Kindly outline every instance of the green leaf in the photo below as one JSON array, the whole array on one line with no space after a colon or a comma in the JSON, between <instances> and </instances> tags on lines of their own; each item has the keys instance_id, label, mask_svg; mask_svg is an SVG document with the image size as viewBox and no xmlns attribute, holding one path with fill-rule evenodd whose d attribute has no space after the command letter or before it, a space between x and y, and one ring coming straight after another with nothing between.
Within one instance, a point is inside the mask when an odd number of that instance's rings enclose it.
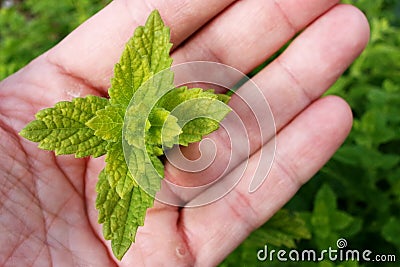
<instances>
[{"instance_id":1,"label":"green leaf","mask_svg":"<svg viewBox=\"0 0 400 267\"><path fill-rule=\"evenodd\" d=\"M137 186L137 183L136 183L128 169L127 163L126 163L121 141L120 142L116 142L109 145L107 151L107 155L105 160L107 164L106 163L105 171L107 175L108 181L111 187L115 189L118 195L123 198L129 193L130 193L134 186Z\"/></svg>"},{"instance_id":2,"label":"green leaf","mask_svg":"<svg viewBox=\"0 0 400 267\"><path fill-rule=\"evenodd\" d=\"M202 137L218 129L219 127L219 123L231 110L226 104L216 99L199 97L199 98L187 100L174 108L171 113L174 116L178 118L178 123L182 128L182 133L179 137L179 144L184 145L188 145L189 143L201 141Z\"/></svg>"},{"instance_id":3,"label":"green leaf","mask_svg":"<svg viewBox=\"0 0 400 267\"><path fill-rule=\"evenodd\" d=\"M112 239L112 244L111 242L113 253L118 259L122 259L122 258L131 245L131 243L135 241L135 237L138 227L143 225L147 208L153 206L154 199L139 187L135 187L122 199L115 190L109 185L107 176L104 170L99 174L99 181L96 187L98 193L96 201L96 207L99 211L99 223L103 223L103 234L106 239Z\"/></svg>"},{"instance_id":4,"label":"green leaf","mask_svg":"<svg viewBox=\"0 0 400 267\"><path fill-rule=\"evenodd\" d=\"M200 88L193 88L189 89L185 86L175 88L166 93L158 102L157 105L169 111L171 111L175 108L180 104L188 100L200 98L200 97L205 98L217 99L220 96L215 94L213 90L204 90ZM227 98L229 99L229 95L225 97L221 97L221 101Z\"/></svg>"},{"instance_id":5,"label":"green leaf","mask_svg":"<svg viewBox=\"0 0 400 267\"><path fill-rule=\"evenodd\" d=\"M111 229L110 218L112 213L120 198L116 191L111 188L108 180L109 180L104 169L99 173L99 179L96 185L97 198L96 199L96 208L99 212L98 222L103 224L103 235L105 239L109 240L113 238L113 232Z\"/></svg>"},{"instance_id":6,"label":"green leaf","mask_svg":"<svg viewBox=\"0 0 400 267\"><path fill-rule=\"evenodd\" d=\"M278 247L285 246L288 248L296 248L296 241L303 239L311 239L311 234L304 221L298 213L292 213L287 210L283 209L279 211L257 231L254 234L254 238L258 238L264 242Z\"/></svg>"},{"instance_id":7,"label":"green leaf","mask_svg":"<svg viewBox=\"0 0 400 267\"><path fill-rule=\"evenodd\" d=\"M225 94L217 94L217 96L218 100L226 104L228 104L230 100L231 97L229 95Z\"/></svg>"},{"instance_id":8,"label":"green leaf","mask_svg":"<svg viewBox=\"0 0 400 267\"><path fill-rule=\"evenodd\" d=\"M274 256L274 261L265 262L261 262L258 260L257 253L260 249L264 249L267 245L268 255L272 251L286 250L283 246L290 248L296 248L299 240L310 239L311 235L309 230L306 225L305 221L301 217L299 213L291 212L285 209L282 209L276 213L273 217L262 226L254 231L233 253L228 256L220 266L281 266L277 260L276 259L276 253ZM291 266L287 261L282 266ZM292 266L298 266L298 262Z\"/></svg>"},{"instance_id":9,"label":"green leaf","mask_svg":"<svg viewBox=\"0 0 400 267\"><path fill-rule=\"evenodd\" d=\"M182 129L182 133L179 137L179 144L182 145L186 146L191 143L195 142L199 142L203 137L204 136L218 129L219 127L219 122L211 119L205 118L197 118L188 122Z\"/></svg>"},{"instance_id":10,"label":"green leaf","mask_svg":"<svg viewBox=\"0 0 400 267\"><path fill-rule=\"evenodd\" d=\"M154 198L146 193L139 187L134 187L130 194L125 199L120 199L111 215L110 222L112 230L114 233L112 240L112 249L114 254L118 259L122 259L123 256L134 241L138 226L143 226L147 209L153 206Z\"/></svg>"},{"instance_id":11,"label":"green leaf","mask_svg":"<svg viewBox=\"0 0 400 267\"><path fill-rule=\"evenodd\" d=\"M98 111L96 115L87 125L94 130L96 135L106 140L115 142L120 139L121 135L124 115L130 101L137 89L151 77L155 74L170 67L172 63L169 52L172 45L169 40L170 36L169 32L169 28L165 26L158 12L159 11L155 11L150 14L145 26L140 26L135 30L134 35L128 42L123 52L119 62L115 65L114 76L111 82L112 86L109 90L110 100L111 105L102 110Z\"/></svg>"},{"instance_id":12,"label":"green leaf","mask_svg":"<svg viewBox=\"0 0 400 267\"><path fill-rule=\"evenodd\" d=\"M400 249L400 239L398 238L400 235L400 229L399 227L400 223L400 219L399 219L395 217L390 217L389 219L383 227L382 230L382 236L389 242L390 242L396 246L397 246L398 249Z\"/></svg>"},{"instance_id":13,"label":"green leaf","mask_svg":"<svg viewBox=\"0 0 400 267\"><path fill-rule=\"evenodd\" d=\"M105 140L115 142L122 139L122 128L125 110L117 106L109 105L102 109L97 111L95 116L90 120L86 124L87 126L94 130L94 134L100 137Z\"/></svg>"},{"instance_id":14,"label":"green leaf","mask_svg":"<svg viewBox=\"0 0 400 267\"><path fill-rule=\"evenodd\" d=\"M54 150L56 155L67 154L74 154L77 158L92 155L96 158L106 153L106 149L107 142L94 135L94 131L85 125L95 114L97 110L102 109L109 103L106 99L94 96L88 96L84 98L76 98L71 102L65 101L57 103L54 107L41 110L35 115L36 119L27 125L19 134L30 141L39 142L39 148L47 150Z\"/></svg>"},{"instance_id":15,"label":"green leaf","mask_svg":"<svg viewBox=\"0 0 400 267\"><path fill-rule=\"evenodd\" d=\"M338 211L332 213L331 215L332 229L336 231L339 231L345 229L353 223L354 219L352 216L342 211L338 210Z\"/></svg>"},{"instance_id":16,"label":"green leaf","mask_svg":"<svg viewBox=\"0 0 400 267\"><path fill-rule=\"evenodd\" d=\"M179 144L187 146L189 143L198 142L206 135L218 129L219 127L219 123L226 115L230 110L230 108L220 103L226 104L230 99L229 95L215 94L213 90L204 90L200 88L193 88L189 89L185 86L183 86L170 91L161 98L157 104L167 110L173 112L173 115L178 118L178 124L182 127L182 132L179 138ZM217 104L216 100L220 100ZM213 110L209 108L213 106Z\"/></svg>"},{"instance_id":17,"label":"green leaf","mask_svg":"<svg viewBox=\"0 0 400 267\"><path fill-rule=\"evenodd\" d=\"M178 136L182 133L181 127L177 124L178 119L170 114L170 112L162 108L153 108L149 116L149 120L150 126L146 133L146 143L152 145L157 145L160 147L165 146L163 147L171 148L173 145L178 143Z\"/></svg>"},{"instance_id":18,"label":"green leaf","mask_svg":"<svg viewBox=\"0 0 400 267\"><path fill-rule=\"evenodd\" d=\"M314 234L315 234L314 238L319 248L324 249L322 248L330 246L336 242L339 237L349 237L355 234L360 230L361 224L360 220L343 211L337 209L337 198L335 193L328 184L323 184L317 193L314 203L314 208L309 219Z\"/></svg>"},{"instance_id":19,"label":"green leaf","mask_svg":"<svg viewBox=\"0 0 400 267\"><path fill-rule=\"evenodd\" d=\"M315 212L322 215L329 215L330 212L335 211L337 207L337 202L336 204L337 199L335 194L333 190L326 184L324 184L320 189L317 194L315 198L314 207Z\"/></svg>"},{"instance_id":20,"label":"green leaf","mask_svg":"<svg viewBox=\"0 0 400 267\"><path fill-rule=\"evenodd\" d=\"M134 35L128 42L119 62L114 69L114 77L111 82L111 87L109 90L111 104L127 107L134 93L144 82L155 74L170 67L172 63L172 59L169 55L171 46L169 28L165 26L157 10L155 10L150 15L144 27L142 26L136 28Z\"/></svg>"}]
</instances>

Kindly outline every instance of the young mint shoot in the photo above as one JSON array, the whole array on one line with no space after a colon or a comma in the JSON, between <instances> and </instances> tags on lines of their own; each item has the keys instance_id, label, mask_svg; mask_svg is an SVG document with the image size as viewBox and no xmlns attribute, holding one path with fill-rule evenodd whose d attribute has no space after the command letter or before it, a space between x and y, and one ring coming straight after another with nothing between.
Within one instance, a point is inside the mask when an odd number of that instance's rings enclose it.
<instances>
[{"instance_id":1,"label":"young mint shoot","mask_svg":"<svg viewBox=\"0 0 400 267\"><path fill-rule=\"evenodd\" d=\"M100 172L96 189L97 193L96 206L99 212L99 223L103 224L103 234L106 240L110 240L115 257L121 260L134 240L138 227L143 225L147 209L153 206L155 192L159 190L164 170L163 162L158 158L164 154L164 149L177 145L186 145L200 141L202 137L218 129L219 123L230 111L229 106L220 104L229 102L229 96L216 94L211 90L203 90L199 88L189 89L185 87L173 88L173 74L170 70L172 62L170 55L171 44L169 28L165 26L157 10L153 10L145 25L137 28L125 48L119 61L115 66L108 99L95 96L90 96L57 103L54 107L41 110L35 115L36 119L28 124L19 134L31 141L39 143L39 148L46 150L54 150L56 155L73 154L78 158L89 156L97 157L105 155L106 167ZM128 160L122 148L125 141L132 146L132 156ZM198 114L198 118L188 121L187 114ZM189 102L194 102L179 109L179 105ZM157 82L148 82L157 75ZM153 90L158 99L151 99ZM172 88L164 92L159 88ZM146 184L145 189L142 185L143 180ZM188 112L188 106L194 107ZM129 120L123 119L129 115Z\"/></svg>"}]
</instances>

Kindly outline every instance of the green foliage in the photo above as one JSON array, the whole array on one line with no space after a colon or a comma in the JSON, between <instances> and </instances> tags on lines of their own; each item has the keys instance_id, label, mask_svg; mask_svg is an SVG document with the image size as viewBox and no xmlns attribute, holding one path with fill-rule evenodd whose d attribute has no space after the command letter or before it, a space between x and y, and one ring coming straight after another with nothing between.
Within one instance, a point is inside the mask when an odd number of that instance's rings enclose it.
<instances>
[{"instance_id":1,"label":"green foliage","mask_svg":"<svg viewBox=\"0 0 400 267\"><path fill-rule=\"evenodd\" d=\"M391 217L390 217L388 221L385 224L382 229L382 236L389 242L393 243L395 246L400 247L400 239L398 238L400 235L400 226L399 228L400 223L400 219L397 217L393 217L395 216Z\"/></svg>"},{"instance_id":2,"label":"green foliage","mask_svg":"<svg viewBox=\"0 0 400 267\"><path fill-rule=\"evenodd\" d=\"M288 248L296 248L296 241L303 239L311 239L311 234L308 228L301 217L301 215L297 213L293 213L287 210L283 209L275 214L270 220L259 229L262 231L257 231L252 234L251 238L254 238L254 240L258 240L258 243L265 242L274 246L279 247L284 246ZM263 233L262 229L266 229Z\"/></svg>"},{"instance_id":3,"label":"green foliage","mask_svg":"<svg viewBox=\"0 0 400 267\"><path fill-rule=\"evenodd\" d=\"M311 240L304 240L296 244L299 250L314 249L326 249L330 246L335 247L337 238L345 238L352 249L368 249L377 254L396 254L397 263L389 262L380 264L379 266L397 266L400 258L400 212L400 79L400 2L395 0L348 0L344 2L356 4L368 17L371 28L371 40L365 51L327 93L341 96L350 104L354 115L354 124L353 129L345 143L327 164L310 182L306 184L286 206L288 210L299 211L312 236ZM254 240L250 237L239 248L228 257L227 262L232 262L231 266L258 266L263 263L257 262L256 248L248 248L248 243ZM375 266L375 262L336 262L326 261L317 263L305 262L276 262L264 262L270 266ZM264 244L256 243L259 250ZM255 232L264 232L263 227ZM265 237L264 242L272 244Z\"/></svg>"},{"instance_id":4,"label":"green foliage","mask_svg":"<svg viewBox=\"0 0 400 267\"><path fill-rule=\"evenodd\" d=\"M69 0L63 1L41 0L16 0L12 1L0 1L0 80L8 76L27 64L27 63L53 46L57 43L76 27L107 4L111 0L81 0L77 1Z\"/></svg>"},{"instance_id":5,"label":"green foliage","mask_svg":"<svg viewBox=\"0 0 400 267\"><path fill-rule=\"evenodd\" d=\"M388 254L395 254L399 260L400 245L399 225L400 195L400 137L399 133L400 125L400 54L398 49L400 44L400 29L396 24L398 20L397 14L398 3L391 1L372 1L362 0L349 2L355 3L367 14L371 27L371 40L366 50L330 90L328 94L339 95L348 101L353 110L354 118L353 129L345 143L334 156L332 160L305 186L291 202L287 207L308 209L313 196L318 191L317 198L324 183L328 183L338 197L338 209L350 214L354 221L350 225L350 232L346 229L336 230L332 228L328 231L332 242L338 234L347 239L352 248L369 249L375 253ZM312 225L313 243L322 244L325 238L316 232L321 226ZM396 266L396 263L386 263L385 266ZM312 217L315 213L315 208L311 213L306 211ZM364 266L375 266L371 263L365 263Z\"/></svg>"},{"instance_id":6,"label":"green foliage","mask_svg":"<svg viewBox=\"0 0 400 267\"><path fill-rule=\"evenodd\" d=\"M254 266L258 266L260 263L257 258L257 252L266 245L272 249L281 249L283 245L286 248L296 248L297 241L304 239L311 239L311 234L300 214L291 212L287 210L283 209L276 213L273 217L262 226L254 232L220 265L221 267L236 266ZM267 261L264 263L270 265L271 261Z\"/></svg>"},{"instance_id":7,"label":"green foliage","mask_svg":"<svg viewBox=\"0 0 400 267\"><path fill-rule=\"evenodd\" d=\"M339 238L348 238L358 233L361 227L361 220L353 217L344 211L338 210L337 205L337 199L334 192L328 185L324 184L320 188L315 197L314 202L314 206L312 212L306 212L302 214L309 226L313 235L313 239L311 243L316 243L313 247L322 250L328 248L329 246L333 247Z\"/></svg>"},{"instance_id":8,"label":"green foliage","mask_svg":"<svg viewBox=\"0 0 400 267\"><path fill-rule=\"evenodd\" d=\"M334 157L321 172L318 179L328 180L338 194L343 209L363 220L363 226L360 232L350 240L353 247L364 248L366 240L374 240L373 244L367 244L370 249L377 252L397 254L398 260L400 249L400 235L388 235L396 232L394 223L400 221L400 192L399 188L400 180L400 88L400 28L394 24L398 21L396 10L400 5L393 1L364 1L358 3L369 17L372 31L370 43L366 50L334 87L329 92L344 97L351 105L354 115L354 127L348 139ZM397 233L399 228L397 223Z\"/></svg>"}]
</instances>

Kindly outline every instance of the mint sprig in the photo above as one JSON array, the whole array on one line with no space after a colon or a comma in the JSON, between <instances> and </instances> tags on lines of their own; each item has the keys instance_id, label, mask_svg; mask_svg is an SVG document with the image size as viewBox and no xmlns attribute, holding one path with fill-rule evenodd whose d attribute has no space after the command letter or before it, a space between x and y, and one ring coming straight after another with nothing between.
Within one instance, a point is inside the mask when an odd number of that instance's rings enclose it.
<instances>
[{"instance_id":1,"label":"mint sprig","mask_svg":"<svg viewBox=\"0 0 400 267\"><path fill-rule=\"evenodd\" d=\"M19 134L27 139L39 143L39 147L46 150L54 150L56 155L73 154L77 157L85 157L90 155L97 157L105 154L106 167L100 172L96 189L97 193L96 206L99 212L99 223L103 223L103 234L105 239L111 240L113 254L121 260L134 240L138 227L143 225L147 209L153 206L155 193L160 189L160 184L164 174L164 165L158 157L163 155L165 149L200 141L202 137L218 129L220 121L229 113L230 109L226 104L229 100L229 96L216 94L211 90L203 90L199 88L189 89L185 87L173 88L173 74L170 70L172 59L169 54L171 48L169 28L165 26L157 10L153 10L145 25L138 27L126 45L119 62L115 66L108 99L92 96L57 103L54 107L42 110L35 115L36 119L28 124ZM124 151L124 145L128 146L128 151Z\"/></svg>"}]
</instances>

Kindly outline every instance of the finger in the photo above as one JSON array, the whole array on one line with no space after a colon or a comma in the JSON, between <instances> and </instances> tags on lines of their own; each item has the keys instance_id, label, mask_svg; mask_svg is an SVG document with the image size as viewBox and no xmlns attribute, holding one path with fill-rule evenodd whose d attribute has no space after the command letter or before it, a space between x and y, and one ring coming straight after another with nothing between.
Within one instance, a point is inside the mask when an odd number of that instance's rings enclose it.
<instances>
[{"instance_id":1,"label":"finger","mask_svg":"<svg viewBox=\"0 0 400 267\"><path fill-rule=\"evenodd\" d=\"M311 25L297 38L293 42L284 53L252 79L259 87L263 95L268 101L278 131L295 116L312 102L323 94L340 76L363 50L369 39L369 27L365 16L355 7L348 5L337 5ZM240 108L240 114L249 130L249 137L253 142L251 152L258 150L274 133L269 125L271 124L268 117L257 117L258 121L245 119L251 117L253 113L257 114L258 110L265 108L258 105L252 105L247 109ZM246 87L238 91L238 96L234 95L230 104L242 107L241 98L245 99L250 103L258 103L257 95L253 96L251 92L246 91ZM262 139L256 138L262 136ZM254 144L258 140L258 144Z\"/></svg>"},{"instance_id":2,"label":"finger","mask_svg":"<svg viewBox=\"0 0 400 267\"><path fill-rule=\"evenodd\" d=\"M298 37L280 57L259 73L254 80L261 89L264 95L268 100L275 119L277 130L281 128L297 114L313 101L321 96L340 76L365 48L369 39L369 27L368 22L363 13L351 5L338 5L319 19Z\"/></svg>"},{"instance_id":3,"label":"finger","mask_svg":"<svg viewBox=\"0 0 400 267\"><path fill-rule=\"evenodd\" d=\"M225 11L207 25L187 42L176 50L173 55L175 64L189 61L204 60L220 62L233 67L245 73L250 71L268 58L289 40L299 31L340 1L336 0L328 0L324 1L316 0L298 1L288 0L270 1L248 0L235 2Z\"/></svg>"},{"instance_id":4,"label":"finger","mask_svg":"<svg viewBox=\"0 0 400 267\"><path fill-rule=\"evenodd\" d=\"M335 7L313 23L301 34L297 38L281 56L256 76L254 80L261 90L261 94L257 94L245 87L240 89L231 99L230 105L239 116L241 121L245 124L250 143L250 154L256 151L275 134L273 124L268 116L255 116L259 111L268 108L263 104L258 104L260 97L264 96L268 100L278 131L301 111L323 94L361 52L367 43L369 35L368 23L362 13L353 7L345 5ZM167 164L166 169L167 178L178 184L191 186L217 179L224 171L230 159L230 152L246 155L242 150L248 149L245 145L232 148L226 145L228 136L222 131L218 131L210 136L215 142L218 152L212 165L204 171L193 174L182 171ZM245 99L250 105L246 106L241 99ZM235 138L236 131L232 131L231 138ZM193 150L186 154L197 152ZM188 185L188 181L194 183Z\"/></svg>"},{"instance_id":5,"label":"finger","mask_svg":"<svg viewBox=\"0 0 400 267\"><path fill-rule=\"evenodd\" d=\"M170 27L171 31L171 39L175 46L179 44L209 20L231 4L235 0L209 1L172 0L164 1L153 1L137 0L133 1L125 0L120 0L112 2L100 12L82 25L71 34L50 52L48 59L51 63L59 67L64 74L69 74L94 87L106 90L109 86L114 64L118 61L125 44L132 34L136 27L145 23L147 17L153 9L158 9L166 25Z\"/></svg>"},{"instance_id":6,"label":"finger","mask_svg":"<svg viewBox=\"0 0 400 267\"><path fill-rule=\"evenodd\" d=\"M338 97L326 97L315 102L311 105L280 132L277 137L278 145L275 160L269 176L262 186L256 192L249 194L248 185L252 177L245 175L236 187L223 198L211 204L197 208L185 209L181 219L181 227L185 231L189 245L192 247L198 266L214 266L220 261L242 241L250 232L258 227L267 220L293 196L300 186L304 183L322 167L344 140L349 132L352 122L352 114L347 104ZM251 158L248 168L251 174L256 167L257 161Z\"/></svg>"}]
</instances>

